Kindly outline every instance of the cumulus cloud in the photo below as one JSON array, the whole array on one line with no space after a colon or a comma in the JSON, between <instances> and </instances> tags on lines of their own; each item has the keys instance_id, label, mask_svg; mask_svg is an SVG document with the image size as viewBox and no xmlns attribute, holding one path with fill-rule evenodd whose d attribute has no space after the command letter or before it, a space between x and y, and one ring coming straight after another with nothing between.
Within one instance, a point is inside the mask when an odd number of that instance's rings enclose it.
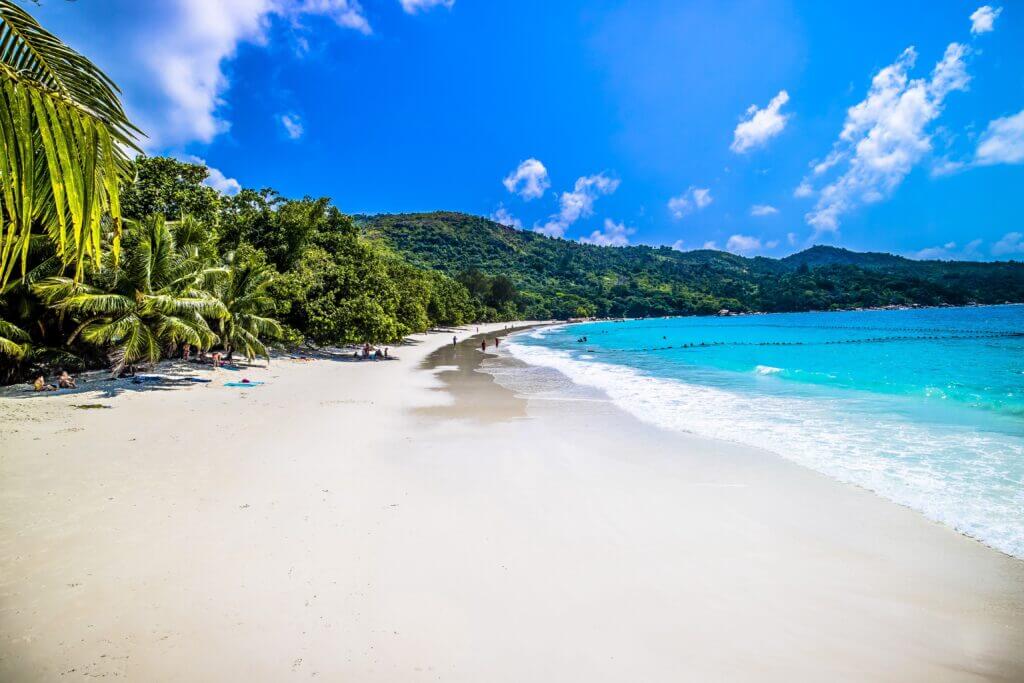
<instances>
[{"instance_id":1,"label":"cumulus cloud","mask_svg":"<svg viewBox=\"0 0 1024 683\"><path fill-rule=\"evenodd\" d=\"M196 142L207 143L231 127L222 107L224 94L231 84L225 67L235 56L241 44L265 45L274 19L296 24L313 15L331 19L339 26L365 35L373 32L358 0L163 0L159 2L118 3L118 9L110 13L110 27L119 37L116 42L87 30L88 22L82 22L82 29L73 24L65 34L93 59L124 89L127 112L149 137L142 143L150 152L158 152Z\"/></svg>"},{"instance_id":2,"label":"cumulus cloud","mask_svg":"<svg viewBox=\"0 0 1024 683\"><path fill-rule=\"evenodd\" d=\"M769 103L763 110L752 104L747 110L744 119L737 125L734 131L734 138L730 148L734 152L742 154L756 147L764 145L767 141L781 133L784 129L788 120L789 116L781 113L781 108L789 101L789 95L785 90L781 90Z\"/></svg>"},{"instance_id":3,"label":"cumulus cloud","mask_svg":"<svg viewBox=\"0 0 1024 683\"><path fill-rule=\"evenodd\" d=\"M674 218L679 219L696 210L701 210L705 208L714 201L709 188L699 188L691 185L683 194L670 198L667 205Z\"/></svg>"},{"instance_id":4,"label":"cumulus cloud","mask_svg":"<svg viewBox=\"0 0 1024 683\"><path fill-rule=\"evenodd\" d=\"M810 182L806 180L803 180L794 191L794 197L799 198L806 198L814 195L814 191Z\"/></svg>"},{"instance_id":5,"label":"cumulus cloud","mask_svg":"<svg viewBox=\"0 0 1024 683\"><path fill-rule=\"evenodd\" d=\"M510 193L517 194L526 201L542 197L545 192L550 186L550 182L547 170L541 161L533 157L521 162L516 169L503 179L503 184Z\"/></svg>"},{"instance_id":6,"label":"cumulus cloud","mask_svg":"<svg viewBox=\"0 0 1024 683\"><path fill-rule=\"evenodd\" d=\"M569 226L575 223L578 219L587 217L593 214L593 204L600 196L614 193L618 187L620 181L600 173L595 175L581 177L576 180L573 191L563 192L559 199L560 211L551 217L544 225L535 227L534 231L553 237L562 237Z\"/></svg>"},{"instance_id":7,"label":"cumulus cloud","mask_svg":"<svg viewBox=\"0 0 1024 683\"><path fill-rule=\"evenodd\" d=\"M957 242L951 241L939 246L925 248L911 254L910 257L922 260L976 260L980 257L979 248L983 242L981 239L976 239L965 244L962 248L958 248Z\"/></svg>"},{"instance_id":8,"label":"cumulus cloud","mask_svg":"<svg viewBox=\"0 0 1024 683\"><path fill-rule=\"evenodd\" d=\"M684 240L676 240L671 246L672 249L678 251L685 251L684 246Z\"/></svg>"},{"instance_id":9,"label":"cumulus cloud","mask_svg":"<svg viewBox=\"0 0 1024 683\"><path fill-rule=\"evenodd\" d=\"M727 239L726 250L730 252L742 255L747 255L759 252L765 249L772 249L778 246L778 241L773 240L764 243L760 238L739 234L734 234Z\"/></svg>"},{"instance_id":10,"label":"cumulus cloud","mask_svg":"<svg viewBox=\"0 0 1024 683\"><path fill-rule=\"evenodd\" d=\"M579 241L583 243L604 246L625 246L629 244L628 236L635 234L635 229L626 227L624 223L618 223L607 217L604 221L604 226L603 230L594 230L589 237L581 237Z\"/></svg>"},{"instance_id":11,"label":"cumulus cloud","mask_svg":"<svg viewBox=\"0 0 1024 683\"><path fill-rule=\"evenodd\" d=\"M509 227L520 229L522 228L522 224L521 220L512 215L504 206L499 206L497 210L488 217L493 221Z\"/></svg>"},{"instance_id":12,"label":"cumulus cloud","mask_svg":"<svg viewBox=\"0 0 1024 683\"><path fill-rule=\"evenodd\" d=\"M979 8L969 16L972 23L971 30L971 34L980 34L990 32L994 30L994 23L1002 11L1002 7L993 9L990 5L986 5Z\"/></svg>"},{"instance_id":13,"label":"cumulus cloud","mask_svg":"<svg viewBox=\"0 0 1024 683\"><path fill-rule=\"evenodd\" d=\"M993 120L988 125L981 137L975 155L975 162L980 165L1007 164L1016 164L1024 162L1024 110L1014 115Z\"/></svg>"},{"instance_id":14,"label":"cumulus cloud","mask_svg":"<svg viewBox=\"0 0 1024 683\"><path fill-rule=\"evenodd\" d=\"M435 7L444 7L450 10L454 5L456 0L400 0L400 4L405 12L411 14L431 9Z\"/></svg>"},{"instance_id":15,"label":"cumulus cloud","mask_svg":"<svg viewBox=\"0 0 1024 683\"><path fill-rule=\"evenodd\" d=\"M184 155L180 160L190 163L197 164L207 167L208 175L203 184L214 189L223 194L232 196L240 192L241 188L240 183L236 179L228 177L219 169L209 166L204 159L193 155Z\"/></svg>"},{"instance_id":16,"label":"cumulus cloud","mask_svg":"<svg viewBox=\"0 0 1024 683\"><path fill-rule=\"evenodd\" d=\"M702 245L702 249L709 250L717 250L718 248L716 242L712 240L708 240Z\"/></svg>"},{"instance_id":17,"label":"cumulus cloud","mask_svg":"<svg viewBox=\"0 0 1024 683\"><path fill-rule=\"evenodd\" d=\"M304 133L304 128L300 117L295 114L292 113L288 114L284 114L280 116L280 121L288 137L294 141L302 137Z\"/></svg>"},{"instance_id":18,"label":"cumulus cloud","mask_svg":"<svg viewBox=\"0 0 1024 683\"><path fill-rule=\"evenodd\" d=\"M770 205L756 204L751 207L750 212L750 216L761 217L777 214L779 212L777 208Z\"/></svg>"},{"instance_id":19,"label":"cumulus cloud","mask_svg":"<svg viewBox=\"0 0 1024 683\"><path fill-rule=\"evenodd\" d=\"M1024 233L1018 232L1008 232L1001 239L994 243L991 250L993 255L999 256L1006 255L1024 253Z\"/></svg>"},{"instance_id":20,"label":"cumulus cloud","mask_svg":"<svg viewBox=\"0 0 1024 683\"><path fill-rule=\"evenodd\" d=\"M863 204L877 202L890 195L931 148L928 126L940 116L946 96L951 92L966 90L970 79L966 69L967 47L951 42L928 78L910 79L909 75L918 55L912 46L904 51L895 62L879 71L874 77L866 99L849 109L840 135L828 157L814 168L817 176L836 168L841 169L840 175L820 190L815 208L805 216L817 235L838 230L841 216ZM800 187L811 184L806 178Z\"/></svg>"}]
</instances>

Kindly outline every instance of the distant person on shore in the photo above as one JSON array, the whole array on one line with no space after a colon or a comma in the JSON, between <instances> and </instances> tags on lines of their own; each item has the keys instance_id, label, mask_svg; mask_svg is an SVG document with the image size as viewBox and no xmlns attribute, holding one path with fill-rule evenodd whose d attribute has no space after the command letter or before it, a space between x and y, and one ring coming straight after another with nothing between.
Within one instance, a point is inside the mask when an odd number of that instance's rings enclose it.
<instances>
[{"instance_id":1,"label":"distant person on shore","mask_svg":"<svg viewBox=\"0 0 1024 683\"><path fill-rule=\"evenodd\" d=\"M384 359L388 359L389 357L389 347L385 347L383 353Z\"/></svg>"},{"instance_id":2,"label":"distant person on shore","mask_svg":"<svg viewBox=\"0 0 1024 683\"><path fill-rule=\"evenodd\" d=\"M497 348L498 347L500 342L500 338L497 338L496 336L494 344L495 348Z\"/></svg>"},{"instance_id":3,"label":"distant person on shore","mask_svg":"<svg viewBox=\"0 0 1024 683\"><path fill-rule=\"evenodd\" d=\"M191 355L191 345L187 342L183 344L182 357L185 362L190 361Z\"/></svg>"},{"instance_id":4,"label":"distant person on shore","mask_svg":"<svg viewBox=\"0 0 1024 683\"><path fill-rule=\"evenodd\" d=\"M452 340L453 345L454 347L457 343L457 339L456 336L453 335Z\"/></svg>"},{"instance_id":5,"label":"distant person on shore","mask_svg":"<svg viewBox=\"0 0 1024 683\"><path fill-rule=\"evenodd\" d=\"M486 351L486 339L485 339L481 341L481 349L482 351Z\"/></svg>"},{"instance_id":6,"label":"distant person on shore","mask_svg":"<svg viewBox=\"0 0 1024 683\"><path fill-rule=\"evenodd\" d=\"M215 352L211 355L212 363L214 368L219 368L221 364L222 355L219 351Z\"/></svg>"},{"instance_id":7,"label":"distant person on shore","mask_svg":"<svg viewBox=\"0 0 1024 683\"><path fill-rule=\"evenodd\" d=\"M38 392L45 391L52 391L57 388L52 385L47 384L45 380L45 376L39 374L33 383L33 390Z\"/></svg>"},{"instance_id":8,"label":"distant person on shore","mask_svg":"<svg viewBox=\"0 0 1024 683\"><path fill-rule=\"evenodd\" d=\"M75 379L70 376L66 370L61 372L61 373L58 379L58 387L61 389L72 389L76 388L76 383Z\"/></svg>"}]
</instances>

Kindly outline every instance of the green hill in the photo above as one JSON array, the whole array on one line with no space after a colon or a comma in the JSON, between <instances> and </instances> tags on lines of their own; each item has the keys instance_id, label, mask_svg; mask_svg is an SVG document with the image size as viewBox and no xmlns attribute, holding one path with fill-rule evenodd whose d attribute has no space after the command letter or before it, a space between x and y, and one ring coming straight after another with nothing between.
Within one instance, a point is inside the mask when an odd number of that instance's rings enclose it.
<instances>
[{"instance_id":1,"label":"green hill","mask_svg":"<svg viewBox=\"0 0 1024 683\"><path fill-rule=\"evenodd\" d=\"M1016 262L993 263L917 261L884 253L861 253L820 245L782 259L748 258L712 250L681 252L662 246L602 247L557 239L500 225L484 218L452 212L354 217L366 236L386 243L415 265L441 271L461 280L477 298L492 306L491 316L566 317L579 315L632 316L712 313L724 308L736 311L783 311L828 310L895 305L957 305L1024 301L1024 264ZM490 296L490 281L504 275L515 289L502 296Z\"/></svg>"}]
</instances>

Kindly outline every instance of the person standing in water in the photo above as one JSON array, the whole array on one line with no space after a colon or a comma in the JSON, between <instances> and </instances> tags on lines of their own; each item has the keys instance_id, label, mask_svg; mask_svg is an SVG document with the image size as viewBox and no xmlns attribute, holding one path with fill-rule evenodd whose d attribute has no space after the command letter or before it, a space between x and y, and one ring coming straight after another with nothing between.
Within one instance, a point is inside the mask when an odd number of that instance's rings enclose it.
<instances>
[{"instance_id":1,"label":"person standing in water","mask_svg":"<svg viewBox=\"0 0 1024 683\"><path fill-rule=\"evenodd\" d=\"M485 339L481 341L481 351L486 351L486 339Z\"/></svg>"},{"instance_id":2,"label":"person standing in water","mask_svg":"<svg viewBox=\"0 0 1024 683\"><path fill-rule=\"evenodd\" d=\"M500 338L497 338L496 336L494 345L496 349L499 346Z\"/></svg>"}]
</instances>

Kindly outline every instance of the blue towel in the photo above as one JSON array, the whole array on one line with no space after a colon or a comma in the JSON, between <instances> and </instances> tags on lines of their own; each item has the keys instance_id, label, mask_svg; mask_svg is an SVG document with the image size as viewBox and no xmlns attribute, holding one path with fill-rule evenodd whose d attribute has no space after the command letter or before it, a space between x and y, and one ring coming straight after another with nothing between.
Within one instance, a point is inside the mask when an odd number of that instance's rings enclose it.
<instances>
[{"instance_id":1,"label":"blue towel","mask_svg":"<svg viewBox=\"0 0 1024 683\"><path fill-rule=\"evenodd\" d=\"M263 385L263 381L251 381L249 382L229 382L224 384L224 386L229 387L240 387L240 388Z\"/></svg>"}]
</instances>

